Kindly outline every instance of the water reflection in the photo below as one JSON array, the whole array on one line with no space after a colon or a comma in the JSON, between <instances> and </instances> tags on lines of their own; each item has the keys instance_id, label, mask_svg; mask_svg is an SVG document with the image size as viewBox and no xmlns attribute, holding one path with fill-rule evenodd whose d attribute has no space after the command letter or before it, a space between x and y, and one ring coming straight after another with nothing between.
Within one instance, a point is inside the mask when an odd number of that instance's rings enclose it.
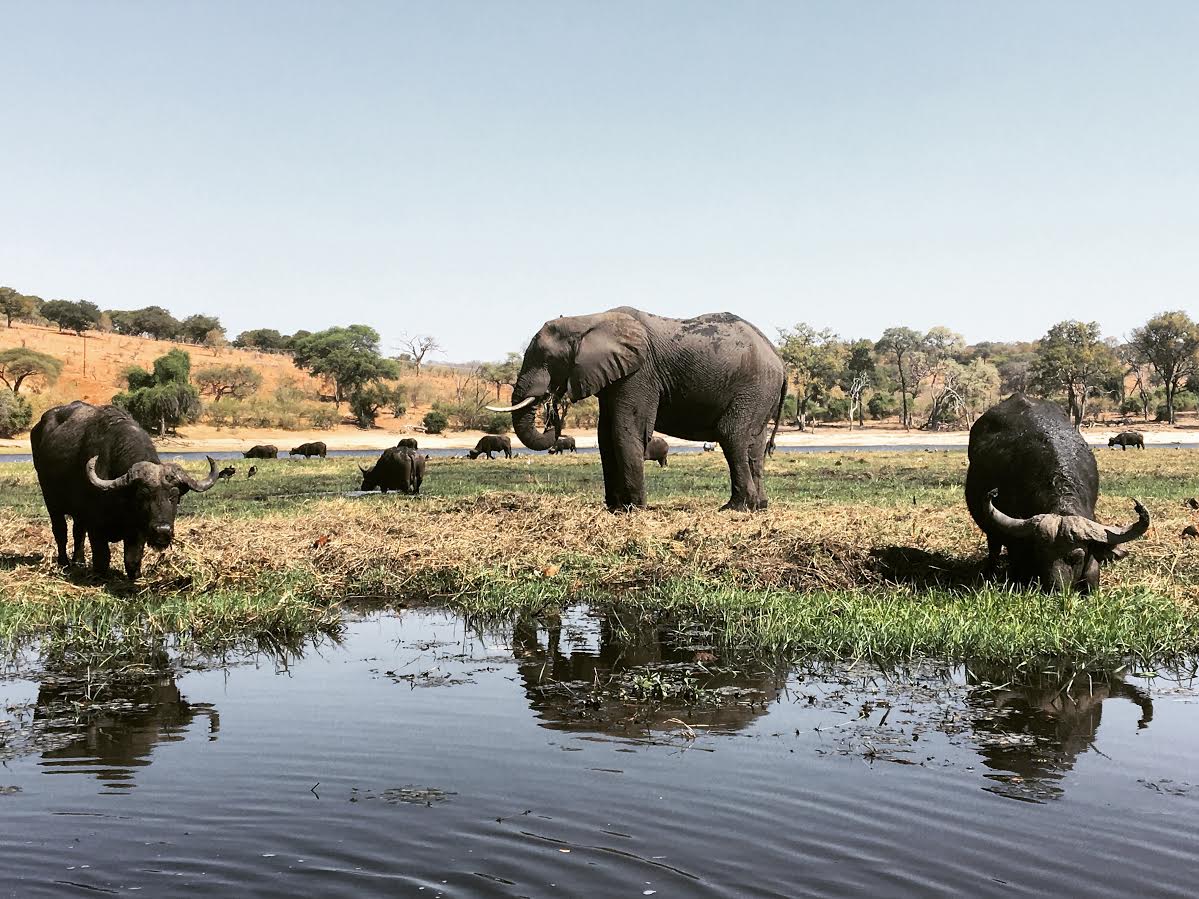
<instances>
[{"instance_id":1,"label":"water reflection","mask_svg":"<svg viewBox=\"0 0 1199 899\"><path fill-rule=\"evenodd\" d=\"M1153 719L1153 701L1142 689L1125 681L1122 673L1067 670L1018 674L993 667L975 664L966 666L967 683L975 687L966 698L972 713L972 734L986 766L991 769L989 790L1011 798L1036 800L1059 797L1063 791L1063 779L1083 754L1095 748L1096 737L1102 718L1104 703L1112 699L1125 700L1140 708L1136 729L1146 728Z\"/></svg>"},{"instance_id":2,"label":"water reflection","mask_svg":"<svg viewBox=\"0 0 1199 899\"><path fill-rule=\"evenodd\" d=\"M184 740L189 734L205 734L208 740L216 740L220 724L219 713L211 705L190 703L180 691L172 674L112 680L99 685L83 677L47 677L39 688L30 730L31 746L44 747L40 756L47 773L91 773L108 787L116 790L133 788L136 769L150 764L156 745ZM203 729L193 728L198 717L204 720Z\"/></svg>"},{"instance_id":3,"label":"water reflection","mask_svg":"<svg viewBox=\"0 0 1199 899\"><path fill-rule=\"evenodd\" d=\"M528 701L545 728L572 731L588 731L620 737L645 737L657 732L702 728L708 732L735 732L765 714L786 684L787 669L767 660L746 656L732 659L711 643L711 633L698 628L680 630L658 623L626 622L611 614L595 616L577 613L545 618L541 626L531 618L521 618L513 625L512 648Z\"/></svg>"}]
</instances>

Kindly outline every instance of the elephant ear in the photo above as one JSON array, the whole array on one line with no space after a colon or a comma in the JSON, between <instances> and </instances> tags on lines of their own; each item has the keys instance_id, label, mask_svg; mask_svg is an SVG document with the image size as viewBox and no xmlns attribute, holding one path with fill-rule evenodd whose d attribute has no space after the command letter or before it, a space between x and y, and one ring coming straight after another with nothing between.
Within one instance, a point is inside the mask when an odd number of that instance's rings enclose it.
<instances>
[{"instance_id":1,"label":"elephant ear","mask_svg":"<svg viewBox=\"0 0 1199 899\"><path fill-rule=\"evenodd\" d=\"M649 349L645 328L638 320L624 313L614 312L602 316L580 337L575 353L574 361L568 379L570 401L577 401L597 393L610 384L639 370L647 360Z\"/></svg>"}]
</instances>

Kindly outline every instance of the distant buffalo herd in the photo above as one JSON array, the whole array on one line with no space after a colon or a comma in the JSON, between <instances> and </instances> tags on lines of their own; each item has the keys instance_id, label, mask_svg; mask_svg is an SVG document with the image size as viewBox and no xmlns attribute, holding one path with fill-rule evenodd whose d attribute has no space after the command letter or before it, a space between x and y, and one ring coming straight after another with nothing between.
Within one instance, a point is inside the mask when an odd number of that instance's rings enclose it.
<instances>
[{"instance_id":1,"label":"distant buffalo herd","mask_svg":"<svg viewBox=\"0 0 1199 899\"><path fill-rule=\"evenodd\" d=\"M1149 526L1149 513L1139 502L1134 502L1135 520L1120 528L1095 521L1099 474L1094 454L1057 404L1017 394L990 408L971 427L965 493L968 510L988 541L987 574L994 574L1003 548L1007 548L1009 579L1020 584L1040 584L1044 589L1088 592L1098 585L1100 566L1123 557L1125 544L1144 535ZM149 435L123 409L78 401L47 410L31 433L33 459L54 536L59 565L85 563L85 538L91 543L93 569L103 575L110 569L110 543L123 542L125 571L131 580L139 577L145 546L164 551L172 542L178 501L189 492L202 493L237 473L233 466L220 470L210 456L208 474L198 479L174 463L162 463ZM428 457L419 452L416 438L406 438L383 452L373 466L362 470L360 490L419 495ZM513 456L510 438L487 435L467 454L470 459ZM653 437L645 444L644 459L666 467L669 447L661 437ZM326 444L318 441L297 445L288 455L326 458ZM247 460L277 459L280 451L274 445L256 445L242 453ZM1109 440L1109 446L1145 448L1142 434L1126 431ZM574 438L560 434L547 450L553 454L576 451ZM67 555L67 517L73 524L73 554Z\"/></svg>"}]
</instances>

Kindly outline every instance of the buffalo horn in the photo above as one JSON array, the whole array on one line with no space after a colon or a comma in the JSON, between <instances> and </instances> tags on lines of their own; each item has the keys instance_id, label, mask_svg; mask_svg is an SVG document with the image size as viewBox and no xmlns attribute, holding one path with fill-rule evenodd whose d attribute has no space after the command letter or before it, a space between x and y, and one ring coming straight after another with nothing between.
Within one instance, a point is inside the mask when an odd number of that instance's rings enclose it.
<instances>
[{"instance_id":1,"label":"buffalo horn","mask_svg":"<svg viewBox=\"0 0 1199 899\"><path fill-rule=\"evenodd\" d=\"M1150 518L1148 511L1139 501L1134 500L1134 508L1138 515L1137 521L1123 528L1105 527L1107 534L1107 545L1113 546L1134 540L1145 534L1149 528Z\"/></svg>"},{"instance_id":2,"label":"buffalo horn","mask_svg":"<svg viewBox=\"0 0 1199 899\"><path fill-rule=\"evenodd\" d=\"M1013 537L1024 537L1033 533L1036 528L1036 521L1030 518L1024 519L1011 517L994 507L994 500L998 494L998 490L993 488L988 495L988 515L991 521L1000 532L1006 536Z\"/></svg>"},{"instance_id":3,"label":"buffalo horn","mask_svg":"<svg viewBox=\"0 0 1199 899\"><path fill-rule=\"evenodd\" d=\"M203 492L211 488L218 480L217 462L211 457L206 457L210 467L208 476L202 481L197 481L188 473L180 467L172 466L175 477L182 482L191 490L197 492Z\"/></svg>"},{"instance_id":4,"label":"buffalo horn","mask_svg":"<svg viewBox=\"0 0 1199 899\"><path fill-rule=\"evenodd\" d=\"M98 456L93 456L86 464L86 472L89 482L99 489L107 491L121 489L130 485L136 478L132 469L116 479L105 479L98 476L96 470Z\"/></svg>"}]
</instances>

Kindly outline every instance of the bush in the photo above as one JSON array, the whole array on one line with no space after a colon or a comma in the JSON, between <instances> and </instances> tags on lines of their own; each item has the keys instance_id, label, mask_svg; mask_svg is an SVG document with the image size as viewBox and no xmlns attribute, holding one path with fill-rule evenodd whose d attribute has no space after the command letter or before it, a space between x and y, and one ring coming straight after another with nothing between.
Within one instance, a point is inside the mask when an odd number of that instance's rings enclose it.
<instances>
[{"instance_id":1,"label":"bush","mask_svg":"<svg viewBox=\"0 0 1199 899\"><path fill-rule=\"evenodd\" d=\"M0 438L9 438L13 437L29 428L32 420L32 408L25 398L5 390L0 390Z\"/></svg>"},{"instance_id":2,"label":"bush","mask_svg":"<svg viewBox=\"0 0 1199 899\"><path fill-rule=\"evenodd\" d=\"M570 406L565 416L567 425L576 428L593 428L598 425L599 409L598 399L594 397L589 397Z\"/></svg>"},{"instance_id":3,"label":"bush","mask_svg":"<svg viewBox=\"0 0 1199 899\"><path fill-rule=\"evenodd\" d=\"M843 397L830 396L820 414L820 420L827 422L837 422L847 420L849 413L849 400Z\"/></svg>"},{"instance_id":4,"label":"bush","mask_svg":"<svg viewBox=\"0 0 1199 899\"><path fill-rule=\"evenodd\" d=\"M273 428L285 430L299 430L307 428L326 430L335 427L342 418L336 409L330 405L302 399L281 399L277 390L274 400L259 396L243 400L227 397L209 403L205 409L206 420L216 428L231 427Z\"/></svg>"},{"instance_id":5,"label":"bush","mask_svg":"<svg viewBox=\"0 0 1199 899\"><path fill-rule=\"evenodd\" d=\"M867 404L867 410L873 420L881 420L897 414L899 410L899 405L894 395L878 393L871 397Z\"/></svg>"},{"instance_id":6,"label":"bush","mask_svg":"<svg viewBox=\"0 0 1199 899\"><path fill-rule=\"evenodd\" d=\"M427 432L431 434L442 434L449 423L448 417L441 410L435 409L427 413L423 419L423 424Z\"/></svg>"},{"instance_id":7,"label":"bush","mask_svg":"<svg viewBox=\"0 0 1199 899\"><path fill-rule=\"evenodd\" d=\"M481 428L485 433L498 435L505 434L511 430L511 413L504 413L488 412L482 424Z\"/></svg>"},{"instance_id":8,"label":"bush","mask_svg":"<svg viewBox=\"0 0 1199 899\"><path fill-rule=\"evenodd\" d=\"M1142 403L1138 397L1128 396L1122 402L1120 408L1120 412L1125 415L1140 415L1143 411Z\"/></svg>"}]
</instances>

